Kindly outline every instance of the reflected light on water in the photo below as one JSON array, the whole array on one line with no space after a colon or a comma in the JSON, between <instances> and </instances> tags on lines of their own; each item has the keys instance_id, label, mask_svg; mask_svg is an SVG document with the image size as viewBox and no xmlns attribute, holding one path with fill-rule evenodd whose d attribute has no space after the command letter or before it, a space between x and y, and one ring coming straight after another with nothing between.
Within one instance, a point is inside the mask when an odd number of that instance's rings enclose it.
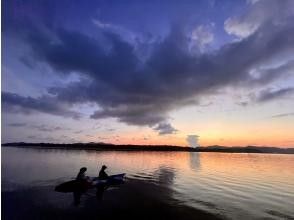
<instances>
[{"instance_id":1,"label":"reflected light on water","mask_svg":"<svg viewBox=\"0 0 294 220\"><path fill-rule=\"evenodd\" d=\"M54 185L75 177L80 167L84 166L88 168L87 175L92 176L98 175L98 171L103 164L108 165L108 174L127 173L128 178L138 179L166 187L172 190L174 198L180 203L235 219L280 218L276 216L294 217L294 155L256 154L203 153L175 152L118 152L112 151L106 152L74 150L55 150L12 148L2 148L2 190L16 190L23 187L30 187L34 185Z\"/></svg>"}]
</instances>

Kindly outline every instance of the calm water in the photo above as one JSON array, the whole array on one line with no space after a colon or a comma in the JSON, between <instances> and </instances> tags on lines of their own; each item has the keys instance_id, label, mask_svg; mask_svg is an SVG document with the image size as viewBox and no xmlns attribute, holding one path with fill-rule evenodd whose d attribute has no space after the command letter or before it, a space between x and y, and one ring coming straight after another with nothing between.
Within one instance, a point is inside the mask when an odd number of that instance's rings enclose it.
<instances>
[{"instance_id":1,"label":"calm water","mask_svg":"<svg viewBox=\"0 0 294 220\"><path fill-rule=\"evenodd\" d=\"M2 148L2 191L12 191L34 186L53 185L69 179L75 176L80 167L84 166L88 167L88 176L97 176L97 169L103 164L107 164L109 174L127 172L127 177L142 180L170 188L173 192L173 196L180 204L184 204L213 213L222 215L230 219L294 219L294 155L252 154L206 153L170 152L103 152L74 150L70 151L64 150L48 150L16 148Z\"/></svg>"}]
</instances>

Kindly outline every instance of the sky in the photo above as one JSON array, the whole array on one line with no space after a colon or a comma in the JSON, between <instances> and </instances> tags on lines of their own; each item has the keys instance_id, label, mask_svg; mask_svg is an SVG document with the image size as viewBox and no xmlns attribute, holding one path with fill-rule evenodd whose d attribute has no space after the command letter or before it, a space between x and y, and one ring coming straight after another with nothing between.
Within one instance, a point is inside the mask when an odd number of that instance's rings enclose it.
<instances>
[{"instance_id":1,"label":"sky","mask_svg":"<svg viewBox=\"0 0 294 220\"><path fill-rule=\"evenodd\" d=\"M151 144L205 146L211 145L244 146L250 145L265 146L294 147L294 0L251 0L135 1L94 1L54 0L50 1L28 0L2 0L2 50L1 113L2 143L23 141L28 142L52 142L56 143L101 142L120 144Z\"/></svg>"}]
</instances>

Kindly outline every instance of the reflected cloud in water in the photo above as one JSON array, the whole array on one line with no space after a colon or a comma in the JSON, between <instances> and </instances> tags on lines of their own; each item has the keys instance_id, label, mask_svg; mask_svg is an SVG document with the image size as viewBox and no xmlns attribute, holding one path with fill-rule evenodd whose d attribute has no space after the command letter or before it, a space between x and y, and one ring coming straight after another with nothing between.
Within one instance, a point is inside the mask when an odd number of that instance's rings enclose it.
<instances>
[{"instance_id":1,"label":"reflected cloud in water","mask_svg":"<svg viewBox=\"0 0 294 220\"><path fill-rule=\"evenodd\" d=\"M199 153L195 152L191 152L190 154L189 152L190 160L190 168L195 171L197 172L201 170L201 163L200 159L201 155Z\"/></svg>"},{"instance_id":2,"label":"reflected cloud in water","mask_svg":"<svg viewBox=\"0 0 294 220\"><path fill-rule=\"evenodd\" d=\"M88 176L97 176L97 167L103 164L107 164L110 174L127 173L127 178L156 186L156 191L162 198L166 195L190 206L212 212L220 212L232 219L237 219L241 215L257 218L261 218L281 212L288 216L294 216L293 207L294 199L294 164L293 155L255 154L203 153L175 152L113 152L47 149L2 148L2 183L6 191L16 190L20 183L24 187L55 185L75 177L76 171L83 166L88 167ZM166 189L159 193L158 189ZM270 210L270 214L265 209Z\"/></svg>"}]
</instances>

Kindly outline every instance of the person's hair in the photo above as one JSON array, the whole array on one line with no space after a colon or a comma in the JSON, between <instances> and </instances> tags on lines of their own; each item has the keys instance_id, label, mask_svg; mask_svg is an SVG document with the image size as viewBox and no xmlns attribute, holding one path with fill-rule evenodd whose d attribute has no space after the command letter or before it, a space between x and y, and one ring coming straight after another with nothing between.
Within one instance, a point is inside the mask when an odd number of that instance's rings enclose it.
<instances>
[{"instance_id":1,"label":"person's hair","mask_svg":"<svg viewBox=\"0 0 294 220\"><path fill-rule=\"evenodd\" d=\"M107 167L108 166L104 165L103 164L102 169L106 169Z\"/></svg>"},{"instance_id":2,"label":"person's hair","mask_svg":"<svg viewBox=\"0 0 294 220\"><path fill-rule=\"evenodd\" d=\"M86 172L87 168L86 167L82 167L81 169L80 167L80 172Z\"/></svg>"}]
</instances>

